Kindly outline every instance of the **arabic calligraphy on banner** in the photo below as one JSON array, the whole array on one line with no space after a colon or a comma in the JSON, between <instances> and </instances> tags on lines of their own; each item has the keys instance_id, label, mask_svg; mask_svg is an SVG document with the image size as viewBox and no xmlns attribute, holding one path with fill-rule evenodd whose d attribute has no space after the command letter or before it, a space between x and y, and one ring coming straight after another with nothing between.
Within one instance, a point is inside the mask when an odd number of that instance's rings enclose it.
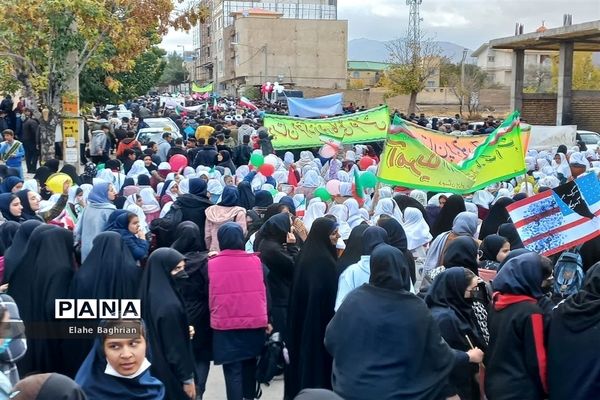
<instances>
[{"instance_id":1,"label":"arabic calligraphy on banner","mask_svg":"<svg viewBox=\"0 0 600 400\"><path fill-rule=\"evenodd\" d=\"M273 145L276 150L316 147L321 146L326 139L334 138L345 144L361 143L382 140L386 138L390 123L388 107L382 106L365 111L344 116L321 119L309 119L267 114L264 118L264 125L273 137Z\"/></svg>"},{"instance_id":2,"label":"arabic calligraphy on banner","mask_svg":"<svg viewBox=\"0 0 600 400\"><path fill-rule=\"evenodd\" d=\"M393 126L398 122L398 128L409 130L411 136L421 142L440 157L450 162L457 163L469 157L479 145L483 143L488 135L464 136L460 136L445 134L440 132L425 128L419 125L397 118L394 122Z\"/></svg>"},{"instance_id":3,"label":"arabic calligraphy on banner","mask_svg":"<svg viewBox=\"0 0 600 400\"><path fill-rule=\"evenodd\" d=\"M451 162L448 157L444 157L428 146L430 142L414 135L414 131L405 129L399 121L395 120L392 130L388 136L377 175L381 181L391 184L420 189L461 194L472 192L495 182L523 174L525 170L524 155L524 144L526 140L522 136L518 120L518 113L513 113L493 134L482 136L482 143L457 162Z\"/></svg>"}]
</instances>

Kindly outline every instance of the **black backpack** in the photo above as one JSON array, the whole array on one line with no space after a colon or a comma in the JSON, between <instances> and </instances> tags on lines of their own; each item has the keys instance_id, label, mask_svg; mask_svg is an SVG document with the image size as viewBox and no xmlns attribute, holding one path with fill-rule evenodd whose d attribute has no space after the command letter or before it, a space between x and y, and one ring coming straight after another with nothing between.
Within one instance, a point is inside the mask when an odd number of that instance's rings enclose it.
<instances>
[{"instance_id":1,"label":"black backpack","mask_svg":"<svg viewBox=\"0 0 600 400\"><path fill-rule=\"evenodd\" d=\"M261 384L265 384L268 386L275 376L281 375L284 369L284 365L288 363L286 355L287 353L287 349L284 342L281 337L280 333L274 332L265 343L257 362L256 375L256 380L257 384L255 397L258 399L262 396Z\"/></svg>"},{"instance_id":2,"label":"black backpack","mask_svg":"<svg viewBox=\"0 0 600 400\"><path fill-rule=\"evenodd\" d=\"M156 248L165 247L170 247L174 240L175 239L174 234L177 227L183 220L183 212L180 205L175 201L166 215L162 218L157 218L152 221L150 225L150 229L153 235L155 235L155 240Z\"/></svg>"}]
</instances>

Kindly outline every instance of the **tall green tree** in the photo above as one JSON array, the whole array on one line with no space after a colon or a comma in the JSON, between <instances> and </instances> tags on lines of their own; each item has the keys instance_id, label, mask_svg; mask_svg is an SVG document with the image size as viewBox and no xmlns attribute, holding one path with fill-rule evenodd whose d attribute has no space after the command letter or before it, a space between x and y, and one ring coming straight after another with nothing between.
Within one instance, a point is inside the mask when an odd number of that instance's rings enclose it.
<instances>
[{"instance_id":1,"label":"tall green tree","mask_svg":"<svg viewBox=\"0 0 600 400\"><path fill-rule=\"evenodd\" d=\"M154 46L134 60L136 64L131 71L123 72L112 74L100 67L96 68L86 68L80 76L80 98L82 102L87 103L115 104L144 95L153 87L158 84L164 70L166 63L163 57L167 52L155 46ZM110 85L115 80L118 82L116 90L111 90Z\"/></svg>"},{"instance_id":2,"label":"tall green tree","mask_svg":"<svg viewBox=\"0 0 600 400\"><path fill-rule=\"evenodd\" d=\"M132 70L135 65L135 59L145 52L172 28L186 30L207 17L208 9L195 0L185 3L185 8L178 8L183 2L168 0L74 0L2 0L0 10L0 56L11 62L11 69L21 85L25 95L37 105L40 100L45 109L41 132L41 153L44 160L54 157L54 134L56 125L60 122L63 98L71 98L75 95L67 91L67 83L77 77L86 67L95 68L100 67L111 74ZM112 77L106 81L112 91L118 90L120 82Z\"/></svg>"},{"instance_id":3,"label":"tall green tree","mask_svg":"<svg viewBox=\"0 0 600 400\"><path fill-rule=\"evenodd\" d=\"M184 65L184 58L175 51L167 56L166 61L166 65L164 69L163 73L159 81L159 85L164 86L170 85L175 86L179 85L187 80L187 71Z\"/></svg>"},{"instance_id":4,"label":"tall green tree","mask_svg":"<svg viewBox=\"0 0 600 400\"><path fill-rule=\"evenodd\" d=\"M575 90L596 90L600 89L600 67L593 64L593 54L590 52L574 52L573 59L573 64L572 87ZM552 57L552 65L551 69L553 90L556 92L558 83L559 60L558 55Z\"/></svg>"}]
</instances>

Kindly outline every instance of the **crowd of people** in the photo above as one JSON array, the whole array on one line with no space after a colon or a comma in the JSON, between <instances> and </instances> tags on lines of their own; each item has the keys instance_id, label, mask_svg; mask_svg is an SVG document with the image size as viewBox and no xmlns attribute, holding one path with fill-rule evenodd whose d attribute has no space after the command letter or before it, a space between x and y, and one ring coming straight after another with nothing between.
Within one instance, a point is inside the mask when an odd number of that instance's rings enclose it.
<instances>
[{"instance_id":1,"label":"crowd of people","mask_svg":"<svg viewBox=\"0 0 600 400\"><path fill-rule=\"evenodd\" d=\"M239 112L225 107L202 111L195 118L175 117L186 139L175 143L170 132L144 149L134 138L135 127L98 120L91 127L90 156L82 174L57 160L48 160L27 180L16 164L0 165L0 211L4 221L0 227L0 276L4 293L0 295L0 323L10 327L21 322L25 328L0 339L0 399L202 399L211 364L222 365L228 400L257 398L257 364L265 363L266 342L276 334L283 347L274 365L285 381L284 399L498 399L593 399L600 391L600 374L595 349L600 337L600 237L578 247L582 279L563 282L559 291L552 278L561 262L560 255L548 259L526 249L505 207L585 174L600 172L599 154L576 147L527 152L528 176L494 184L467 196L426 192L379 184L357 192L356 177L377 171L380 150L376 143L340 148L335 157L324 157L317 149L276 153L267 130L260 126L260 110ZM71 338L55 320L55 299L137 299L141 300L141 320L103 320L98 334ZM105 332L132 325L137 333L128 338ZM256 154L271 168L260 168L251 163ZM100 154L91 148L103 134ZM14 137L12 129L3 131L4 139ZM321 195L325 186L332 196Z\"/></svg>"}]
</instances>

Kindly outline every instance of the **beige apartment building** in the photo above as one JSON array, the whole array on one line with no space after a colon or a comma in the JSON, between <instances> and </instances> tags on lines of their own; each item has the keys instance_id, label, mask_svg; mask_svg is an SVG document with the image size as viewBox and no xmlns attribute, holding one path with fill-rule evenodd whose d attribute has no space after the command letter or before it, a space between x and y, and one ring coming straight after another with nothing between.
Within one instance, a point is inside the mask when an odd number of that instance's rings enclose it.
<instances>
[{"instance_id":1,"label":"beige apartment building","mask_svg":"<svg viewBox=\"0 0 600 400\"><path fill-rule=\"evenodd\" d=\"M337 21L337 0L275 0L270 2L202 0L211 11L211 20L195 28L193 35L194 48L197 54L194 67L194 80L200 83L213 81L222 94L237 94L245 87L259 85L265 82L279 82L289 87L309 87L339 89L346 89L347 75L347 21Z\"/></svg>"}]
</instances>

